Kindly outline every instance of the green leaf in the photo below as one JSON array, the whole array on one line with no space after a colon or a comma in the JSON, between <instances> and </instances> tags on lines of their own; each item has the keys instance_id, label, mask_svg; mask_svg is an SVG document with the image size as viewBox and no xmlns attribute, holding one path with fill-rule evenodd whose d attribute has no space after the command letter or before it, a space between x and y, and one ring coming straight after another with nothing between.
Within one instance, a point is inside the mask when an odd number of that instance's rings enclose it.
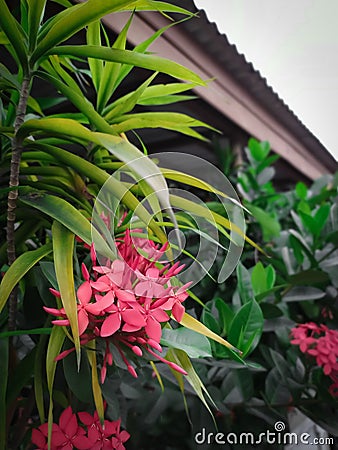
<instances>
[{"instance_id":1,"label":"green leaf","mask_svg":"<svg viewBox=\"0 0 338 450\"><path fill-rule=\"evenodd\" d=\"M13 47L16 54L21 64L25 74L27 74L28 68L28 63L27 50L25 46L26 37L24 32L22 28L10 12L5 0L0 0L0 8L1 12L0 17L0 26L3 31Z\"/></svg>"},{"instance_id":2,"label":"green leaf","mask_svg":"<svg viewBox=\"0 0 338 450\"><path fill-rule=\"evenodd\" d=\"M191 201L181 197L174 195L170 195L170 203L174 206L186 211L192 212L197 215L205 218L212 223L216 223L236 234L241 238L244 239L251 245L264 254L264 251L254 242L243 233L243 230L234 223L231 222L226 218L201 205L195 203ZM222 267L221 271L222 273L223 269Z\"/></svg>"},{"instance_id":3,"label":"green leaf","mask_svg":"<svg viewBox=\"0 0 338 450\"><path fill-rule=\"evenodd\" d=\"M14 262L9 268L5 274L0 285L0 312L1 312L11 292L17 284L30 269L41 259L45 256L52 252L52 244L46 244L35 250L26 252L18 257Z\"/></svg>"},{"instance_id":4,"label":"green leaf","mask_svg":"<svg viewBox=\"0 0 338 450\"><path fill-rule=\"evenodd\" d=\"M129 210L134 211L137 207L137 212L138 216L159 238L166 239L164 234L160 227L156 223L146 209L142 206L137 198L116 179L103 170L97 167L93 164L80 157L60 148L44 144L30 142L28 145L31 148L37 148L45 151L52 155L64 164L71 167L78 172L92 180L100 186L102 186L106 183L105 189L109 191L110 195L114 196L118 199L122 199L121 201Z\"/></svg>"},{"instance_id":5,"label":"green leaf","mask_svg":"<svg viewBox=\"0 0 338 450\"><path fill-rule=\"evenodd\" d=\"M37 345L37 349L35 358L34 371L34 388L35 398L37 409L39 414L40 422L43 423L46 421L45 415L44 398L44 385L43 381L44 377L45 350L48 339L47 335L42 335L39 340ZM48 318L47 323L49 324L51 318ZM49 334L51 333L52 329L49 329Z\"/></svg>"},{"instance_id":6,"label":"green leaf","mask_svg":"<svg viewBox=\"0 0 338 450\"><path fill-rule=\"evenodd\" d=\"M45 193L39 192L20 197L20 201L41 211L53 219L58 221L89 245L91 245L94 237L97 246L97 251L113 260L115 256L112 249L108 247L106 243L98 232L94 228L92 229L90 222L73 206L63 199Z\"/></svg>"},{"instance_id":7,"label":"green leaf","mask_svg":"<svg viewBox=\"0 0 338 450\"><path fill-rule=\"evenodd\" d=\"M235 352L240 353L234 346L225 340L221 337L210 330L204 325L196 319L185 312L182 319L179 323L185 327L196 332L201 334L221 344L227 348Z\"/></svg>"},{"instance_id":8,"label":"green leaf","mask_svg":"<svg viewBox=\"0 0 338 450\"><path fill-rule=\"evenodd\" d=\"M300 233L295 230L291 229L290 228L289 232L294 238L294 239L298 241L298 242L309 259L311 263L311 265L316 266L317 266L317 262L309 246L305 240Z\"/></svg>"},{"instance_id":9,"label":"green leaf","mask_svg":"<svg viewBox=\"0 0 338 450\"><path fill-rule=\"evenodd\" d=\"M48 53L53 54L64 55L85 58L96 58L107 61L136 66L157 72L161 72L172 76L175 78L193 82L199 85L205 85L204 81L196 74L192 71L173 61L149 54L143 54L128 50L122 50L92 45L82 45L78 46L62 46L54 48Z\"/></svg>"},{"instance_id":10,"label":"green leaf","mask_svg":"<svg viewBox=\"0 0 338 450\"><path fill-rule=\"evenodd\" d=\"M102 111L111 97L117 85L118 76L120 72L121 64L113 62L105 62L102 69L100 83L97 93L97 109L100 113ZM125 50L127 39L127 33L129 29L132 19L133 15L131 15L129 19L117 37L112 48L120 50Z\"/></svg>"},{"instance_id":11,"label":"green leaf","mask_svg":"<svg viewBox=\"0 0 338 450\"><path fill-rule=\"evenodd\" d=\"M20 135L23 136L35 131L39 132L43 131L51 133L55 135L66 135L71 136L91 142L105 148L122 161L126 163L129 169L140 179L145 179L156 194L163 208L167 209L175 226L176 220L171 207L169 196L168 187L163 176L157 166L137 148L124 139L118 136L114 136L104 133L92 132L76 122L68 119L46 119L34 120L34 119L24 123L20 130ZM163 240L165 236L157 231L158 237ZM122 199L124 195L120 197Z\"/></svg>"},{"instance_id":12,"label":"green leaf","mask_svg":"<svg viewBox=\"0 0 338 450\"><path fill-rule=\"evenodd\" d=\"M230 307L225 301L220 298L216 298L215 301L215 305L218 311L219 315L219 321L222 326L222 330L220 334L225 335L228 333L231 322L233 319L235 313L234 313Z\"/></svg>"},{"instance_id":13,"label":"green leaf","mask_svg":"<svg viewBox=\"0 0 338 450\"><path fill-rule=\"evenodd\" d=\"M262 229L264 241L269 242L274 238L280 235L281 230L281 226L277 218L270 213L268 213L262 209L247 202L245 202L246 208L251 212L254 217L254 219L258 222Z\"/></svg>"},{"instance_id":14,"label":"green leaf","mask_svg":"<svg viewBox=\"0 0 338 450\"><path fill-rule=\"evenodd\" d=\"M207 139L191 128L194 127L203 127L217 131L216 129L201 121L195 119L185 114L169 112L143 112L145 113L129 114L114 118L112 126L113 131L118 134L136 129L155 128L162 128L179 132L203 140Z\"/></svg>"},{"instance_id":15,"label":"green leaf","mask_svg":"<svg viewBox=\"0 0 338 450\"><path fill-rule=\"evenodd\" d=\"M168 95L166 96L154 97L147 99L140 99L137 104L145 106L160 106L179 103L180 102L193 100L198 98L197 96L189 95Z\"/></svg>"},{"instance_id":16,"label":"green leaf","mask_svg":"<svg viewBox=\"0 0 338 450\"><path fill-rule=\"evenodd\" d=\"M101 423L102 425L104 422L104 407L101 388L99 383L97 369L96 348L96 344L95 340L91 340L88 344L88 348L87 353L88 360L91 366L92 384L92 389L96 410Z\"/></svg>"},{"instance_id":17,"label":"green leaf","mask_svg":"<svg viewBox=\"0 0 338 450\"><path fill-rule=\"evenodd\" d=\"M211 351L210 344L207 338L200 334L188 329L183 327L176 329L172 329L164 328L162 331L161 344L170 348L180 349L185 351L187 355L191 358L212 357Z\"/></svg>"},{"instance_id":18,"label":"green leaf","mask_svg":"<svg viewBox=\"0 0 338 450\"><path fill-rule=\"evenodd\" d=\"M325 204L321 206L320 206L318 210L316 212L314 216L314 219L317 225L317 235L319 235L319 234L325 225L330 214L330 210L331 208L329 204Z\"/></svg>"},{"instance_id":19,"label":"green leaf","mask_svg":"<svg viewBox=\"0 0 338 450\"><path fill-rule=\"evenodd\" d=\"M265 268L266 276L267 289L270 290L274 287L276 279L276 272L273 266L270 264Z\"/></svg>"},{"instance_id":20,"label":"green leaf","mask_svg":"<svg viewBox=\"0 0 338 450\"><path fill-rule=\"evenodd\" d=\"M57 362L55 359L60 353L66 336L62 327L58 326L54 326L51 333L47 349L46 362L46 367L47 383L49 394L49 402L48 425L48 442L51 442L51 437L53 418L53 387L56 369Z\"/></svg>"},{"instance_id":21,"label":"green leaf","mask_svg":"<svg viewBox=\"0 0 338 450\"><path fill-rule=\"evenodd\" d=\"M189 383L193 388L198 396L205 406L211 415L214 421L214 417L212 413L206 400L206 398L210 401L212 405L216 408L216 406L198 375L195 371L189 358L187 354L183 350L175 349L171 349L167 352L166 359L175 363L182 367L187 373L186 378Z\"/></svg>"},{"instance_id":22,"label":"green leaf","mask_svg":"<svg viewBox=\"0 0 338 450\"><path fill-rule=\"evenodd\" d=\"M172 103L177 97L179 100L179 97L171 94L183 92L194 88L197 85L194 83L171 83L166 85L160 84L149 86L143 91L141 95L138 99L137 104L142 105L165 104ZM115 115L112 111L116 109L121 103L129 102L129 98L133 96L136 91L127 94L121 97L106 107L104 112L105 116L108 121Z\"/></svg>"},{"instance_id":23,"label":"green leaf","mask_svg":"<svg viewBox=\"0 0 338 450\"><path fill-rule=\"evenodd\" d=\"M101 35L100 37L101 29L101 24L100 20L96 20L88 25L87 30L87 41L88 45L92 45L101 46ZM100 83L103 67L103 63L100 59L88 58L88 62L90 69L94 86L96 91L98 91Z\"/></svg>"},{"instance_id":24,"label":"green leaf","mask_svg":"<svg viewBox=\"0 0 338 450\"><path fill-rule=\"evenodd\" d=\"M133 92L129 94L125 101L121 101L115 104L115 107L109 111L109 118L108 115L105 116L106 120L112 119L117 116L120 116L130 111L134 108L142 94L149 85L154 79L157 75L156 71L155 73L148 78L145 82L140 85L140 87Z\"/></svg>"},{"instance_id":25,"label":"green leaf","mask_svg":"<svg viewBox=\"0 0 338 450\"><path fill-rule=\"evenodd\" d=\"M255 296L260 294L268 290L267 281L267 275L265 271L264 265L260 262L254 266L251 277L251 279L253 291Z\"/></svg>"},{"instance_id":26,"label":"green leaf","mask_svg":"<svg viewBox=\"0 0 338 450\"><path fill-rule=\"evenodd\" d=\"M80 366L80 356L81 358L80 341L78 324L77 305L77 300L75 292L73 261L74 241L75 235L66 228L59 222L55 220L52 226L53 251L55 271L61 297L61 301L66 314L69 321L75 346L77 357L78 369Z\"/></svg>"},{"instance_id":27,"label":"green leaf","mask_svg":"<svg viewBox=\"0 0 338 450\"><path fill-rule=\"evenodd\" d=\"M283 300L286 302L302 301L313 300L317 300L323 298L327 294L320 289L310 286L299 286L292 288L284 297L283 295Z\"/></svg>"},{"instance_id":28,"label":"green leaf","mask_svg":"<svg viewBox=\"0 0 338 450\"><path fill-rule=\"evenodd\" d=\"M42 20L46 2L48 0L27 0L28 6L28 33L30 46L30 50L33 51L35 47L36 43L37 36L41 21Z\"/></svg>"},{"instance_id":29,"label":"green leaf","mask_svg":"<svg viewBox=\"0 0 338 450\"><path fill-rule=\"evenodd\" d=\"M253 350L257 345L260 339L261 334L262 334L264 318L260 307L255 300L251 300L251 301L242 306L235 316L231 324L228 336L228 339L237 347L244 349L249 342L251 343L250 348L246 348L245 354L247 354Z\"/></svg>"},{"instance_id":30,"label":"green leaf","mask_svg":"<svg viewBox=\"0 0 338 450\"><path fill-rule=\"evenodd\" d=\"M72 6L54 16L52 20L45 25L41 31L39 44L31 59L34 62L47 53L51 48L67 39L91 23L110 13L125 10L150 10L168 12L176 12L191 15L189 11L174 5L165 2L146 0L116 0L112 3L100 2L96 0L87 0L86 2Z\"/></svg>"},{"instance_id":31,"label":"green leaf","mask_svg":"<svg viewBox=\"0 0 338 450\"><path fill-rule=\"evenodd\" d=\"M17 77L12 74L8 69L6 66L1 63L0 64L0 73L1 81L6 80L9 84L11 86L17 89L18 90L20 90L20 84L17 79Z\"/></svg>"},{"instance_id":32,"label":"green leaf","mask_svg":"<svg viewBox=\"0 0 338 450\"><path fill-rule=\"evenodd\" d=\"M320 270L308 269L309 270L302 271L288 277L288 282L293 285L305 285L312 286L315 284L322 284L326 285L331 281L327 273Z\"/></svg>"},{"instance_id":33,"label":"green leaf","mask_svg":"<svg viewBox=\"0 0 338 450\"><path fill-rule=\"evenodd\" d=\"M299 182L296 184L295 191L299 199L304 200L306 200L308 191L307 187L303 182Z\"/></svg>"},{"instance_id":34,"label":"green leaf","mask_svg":"<svg viewBox=\"0 0 338 450\"><path fill-rule=\"evenodd\" d=\"M300 217L302 222L306 229L308 229L313 236L317 235L319 230L319 227L317 223L314 218L310 215L304 213L303 211L299 210L298 213Z\"/></svg>"},{"instance_id":35,"label":"green leaf","mask_svg":"<svg viewBox=\"0 0 338 450\"><path fill-rule=\"evenodd\" d=\"M253 292L250 273L249 272L241 262L240 261L236 268L237 280L237 285L240 297L243 304L247 303L252 300L253 296Z\"/></svg>"},{"instance_id":36,"label":"green leaf","mask_svg":"<svg viewBox=\"0 0 338 450\"><path fill-rule=\"evenodd\" d=\"M68 385L71 390L79 400L85 403L93 404L93 397L92 392L89 388L91 381L91 371L88 359L82 350L81 364L80 368L78 368L76 355L73 352L63 359L63 369L66 380ZM74 345L70 344L72 346Z\"/></svg>"},{"instance_id":37,"label":"green leaf","mask_svg":"<svg viewBox=\"0 0 338 450\"><path fill-rule=\"evenodd\" d=\"M281 379L279 371L274 367L268 374L265 380L265 394L269 404L273 406L275 403L276 405L283 404L288 405L290 401L291 394L289 390L284 383L281 383Z\"/></svg>"},{"instance_id":38,"label":"green leaf","mask_svg":"<svg viewBox=\"0 0 338 450\"><path fill-rule=\"evenodd\" d=\"M298 265L302 265L304 260L303 248L299 241L292 235L290 233L289 240L290 244L293 250L294 255L298 264Z\"/></svg>"},{"instance_id":39,"label":"green leaf","mask_svg":"<svg viewBox=\"0 0 338 450\"><path fill-rule=\"evenodd\" d=\"M248 144L251 154L254 159L259 162L264 160L266 158L270 151L270 146L268 142L267 141L263 142L260 142L253 138L250 138Z\"/></svg>"}]
</instances>

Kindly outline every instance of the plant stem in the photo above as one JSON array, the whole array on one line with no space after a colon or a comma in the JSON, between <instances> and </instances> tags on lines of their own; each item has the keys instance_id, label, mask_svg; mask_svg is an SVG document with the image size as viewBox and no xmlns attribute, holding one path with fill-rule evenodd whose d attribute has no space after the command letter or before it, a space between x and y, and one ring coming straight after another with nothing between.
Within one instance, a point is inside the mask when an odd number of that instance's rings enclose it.
<instances>
[{"instance_id":1,"label":"plant stem","mask_svg":"<svg viewBox=\"0 0 338 450\"><path fill-rule=\"evenodd\" d=\"M17 132L24 121L29 93L30 77L25 77L22 82L16 117L14 125L15 134L12 143L12 150L9 187L19 187L19 176L21 156L23 149L23 141L17 138ZM14 234L16 215L16 208L18 196L18 190L16 189L9 192L8 197L7 220L7 246L8 264L11 265L15 261L16 257ZM16 286L10 294L9 303L9 310L8 329L11 330L15 330L16 324L17 296L17 288Z\"/></svg>"}]
</instances>

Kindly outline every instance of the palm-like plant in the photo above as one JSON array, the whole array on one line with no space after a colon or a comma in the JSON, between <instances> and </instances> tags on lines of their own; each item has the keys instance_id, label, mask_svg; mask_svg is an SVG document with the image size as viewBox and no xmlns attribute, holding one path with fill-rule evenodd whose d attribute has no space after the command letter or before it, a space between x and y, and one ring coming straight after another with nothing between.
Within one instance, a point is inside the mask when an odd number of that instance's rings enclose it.
<instances>
[{"instance_id":1,"label":"palm-like plant","mask_svg":"<svg viewBox=\"0 0 338 450\"><path fill-rule=\"evenodd\" d=\"M44 354L47 350L47 383L50 395L50 420L51 424L53 383L56 367L55 358L61 350L65 335L62 329L54 328L46 351L46 341L42 335L33 351L27 352L23 360L16 362L15 347L8 338L17 333L17 309L23 306L22 299L28 292L30 269L44 258L53 258L56 281L61 294L61 301L69 319L71 331L70 339L74 341L79 365L81 352L74 279L74 235L90 246L94 238L97 250L106 257L114 259L114 251L90 223L94 200L102 186L106 184L109 194L120 200L128 211L137 211L138 217L151 229L154 239L163 244L166 240L162 216L151 215L141 202L142 197L155 192L155 203L165 209L165 226L186 225L186 221L174 216L172 202L180 204L177 198L170 199L165 177L180 181L182 175L177 172L162 170L129 141L125 133L140 128L165 128L203 139L193 128L207 125L183 114L164 112L134 112L137 105L165 104L188 98L180 94L205 83L193 72L171 61L147 53L148 46L166 29L160 30L132 50L126 50L127 33L135 10L155 10L161 13L180 13L187 18L191 15L188 11L168 3L151 0L122 0L106 2L91 0L74 5L66 0L57 1L63 8L48 20L44 20L45 9L52 3L45 0L21 0L19 14L12 14L5 0L0 0L0 39L3 61L0 65L1 137L1 217L2 243L0 250L0 266L6 272L0 287L1 326L7 329L1 342L3 356L0 396L0 449L6 446L6 406L14 406L22 387L30 383L35 364L35 394L40 417L44 421L44 408L42 378ZM71 111L48 116L47 109L31 95L43 79L57 93L53 101L72 105ZM110 43L100 20L105 14L130 10L130 18L114 42ZM134 66L149 70L149 78L133 91L119 98L115 92ZM116 177L109 175L125 163L137 181L132 190ZM96 408L103 417L100 389L95 368L92 372L92 383ZM186 315L183 324L211 337L223 341ZM231 224L222 216L212 212L212 218L224 234ZM158 71L179 80L166 85L155 84ZM86 30L86 45L73 45L69 42L80 30ZM189 177L184 181L211 192L216 192L209 184ZM89 84L95 93L95 102L88 100L84 87ZM14 380L20 372L23 376L16 386L8 379L8 363ZM184 208L194 210L194 203L184 201ZM95 351L87 357L94 368ZM50 328L34 332L41 334L50 333ZM198 207L196 214L207 215ZM10 412L7 418L8 425L12 417Z\"/></svg>"}]
</instances>

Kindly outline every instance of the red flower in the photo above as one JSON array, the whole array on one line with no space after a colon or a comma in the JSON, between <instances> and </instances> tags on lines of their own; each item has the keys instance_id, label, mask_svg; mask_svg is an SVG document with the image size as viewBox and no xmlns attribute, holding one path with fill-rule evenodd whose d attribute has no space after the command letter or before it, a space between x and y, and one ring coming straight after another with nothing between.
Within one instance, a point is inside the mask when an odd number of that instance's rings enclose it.
<instances>
[{"instance_id":1,"label":"red flower","mask_svg":"<svg viewBox=\"0 0 338 450\"><path fill-rule=\"evenodd\" d=\"M59 425L53 424L52 428L51 447L52 450L70 450L74 449L83 450L87 450L91 449L91 442L86 435L86 431L81 427L78 424L76 416L72 411L71 407L69 405L62 413L59 420ZM48 431L48 425L46 422L37 429L33 430L32 435L32 443L38 446L39 449L48 449L47 441Z\"/></svg>"},{"instance_id":2,"label":"red flower","mask_svg":"<svg viewBox=\"0 0 338 450\"><path fill-rule=\"evenodd\" d=\"M338 331L328 329L324 324L318 325L311 322L309 323L299 325L291 330L291 333L295 339L291 340L291 344L298 345L301 351L315 358L318 366L323 368L324 374L329 376L334 382L330 389L330 393L333 395L338 395L338 377Z\"/></svg>"},{"instance_id":3,"label":"red flower","mask_svg":"<svg viewBox=\"0 0 338 450\"><path fill-rule=\"evenodd\" d=\"M120 430L121 420L113 421L104 420L104 427L102 427L96 410L93 416L86 412L79 412L78 417L84 426L80 426L78 422L77 415L73 413L70 406L62 412L58 425L53 423L52 427L51 450L70 450L74 449L83 450L108 450L112 449L125 450L123 443L127 441L130 436L128 432ZM48 432L48 424L44 423L39 428L32 430L32 443L36 445L39 450L48 450L47 440Z\"/></svg>"}]
</instances>

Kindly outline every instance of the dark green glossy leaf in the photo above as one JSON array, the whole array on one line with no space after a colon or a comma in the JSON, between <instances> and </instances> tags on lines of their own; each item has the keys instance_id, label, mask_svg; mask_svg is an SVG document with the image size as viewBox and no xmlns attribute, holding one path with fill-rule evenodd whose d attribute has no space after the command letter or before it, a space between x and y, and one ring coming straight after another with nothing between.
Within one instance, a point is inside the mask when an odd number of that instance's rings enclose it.
<instances>
[{"instance_id":1,"label":"dark green glossy leaf","mask_svg":"<svg viewBox=\"0 0 338 450\"><path fill-rule=\"evenodd\" d=\"M246 355L255 348L259 342L263 327L263 323L264 321L262 312L260 307L255 300L252 300L245 304L237 313L232 321L228 336L229 341L236 347L242 349L246 346L248 342L251 342L250 348L246 350ZM251 340L254 335L253 341Z\"/></svg>"},{"instance_id":2,"label":"dark green glossy leaf","mask_svg":"<svg viewBox=\"0 0 338 450\"><path fill-rule=\"evenodd\" d=\"M64 373L68 386L78 399L85 403L88 403L93 405L94 401L92 392L89 387L91 384L91 369L88 360L82 349L82 354L80 367L78 371L77 359L75 352L73 352L63 359L63 365ZM65 349L73 348L73 343L69 342Z\"/></svg>"},{"instance_id":3,"label":"dark green glossy leaf","mask_svg":"<svg viewBox=\"0 0 338 450\"><path fill-rule=\"evenodd\" d=\"M174 348L184 350L190 358L211 357L211 350L209 340L204 336L191 330L182 327L177 329L172 329L164 328L162 331L161 344L170 348Z\"/></svg>"},{"instance_id":4,"label":"dark green glossy leaf","mask_svg":"<svg viewBox=\"0 0 338 450\"><path fill-rule=\"evenodd\" d=\"M329 277L327 273L320 270L310 269L297 273L288 277L288 282L294 285L307 285L309 286L317 284L322 284L327 285L330 281Z\"/></svg>"},{"instance_id":5,"label":"dark green glossy leaf","mask_svg":"<svg viewBox=\"0 0 338 450\"><path fill-rule=\"evenodd\" d=\"M243 304L249 302L253 297L253 293L251 281L251 277L249 272L244 266L242 263L239 263L236 268L237 279L238 285L237 283L239 294Z\"/></svg>"}]
</instances>

